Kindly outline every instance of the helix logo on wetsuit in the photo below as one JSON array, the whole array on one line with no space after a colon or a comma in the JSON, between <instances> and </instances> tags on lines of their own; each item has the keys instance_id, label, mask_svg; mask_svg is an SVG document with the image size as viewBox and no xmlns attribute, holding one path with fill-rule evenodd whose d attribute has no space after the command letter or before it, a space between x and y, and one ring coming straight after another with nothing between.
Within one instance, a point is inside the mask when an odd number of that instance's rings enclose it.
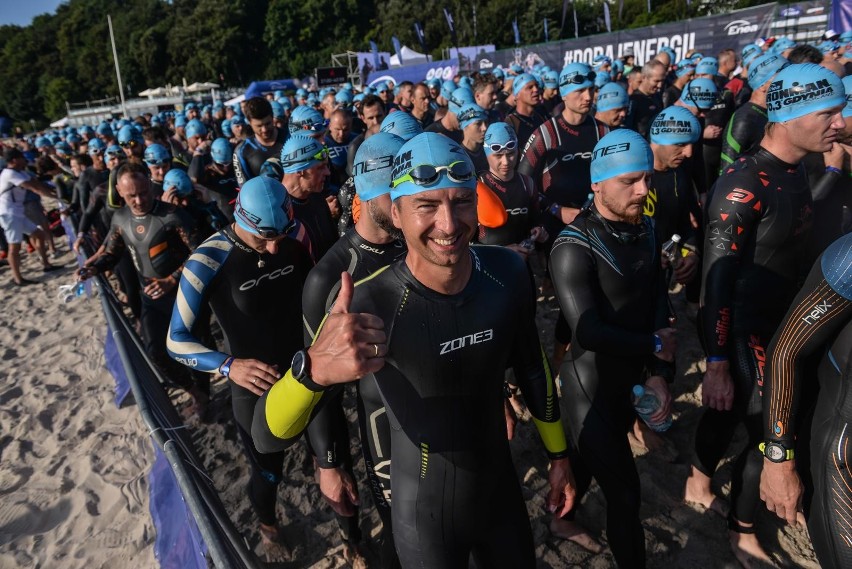
<instances>
[{"instance_id":1,"label":"helix logo on wetsuit","mask_svg":"<svg viewBox=\"0 0 852 569\"><path fill-rule=\"evenodd\" d=\"M803 322L809 326L815 323L825 315L833 305L829 304L827 300L823 300L817 302L809 314L805 315L802 319Z\"/></svg>"},{"instance_id":2,"label":"helix logo on wetsuit","mask_svg":"<svg viewBox=\"0 0 852 569\"><path fill-rule=\"evenodd\" d=\"M264 279L271 280L290 274L294 271L294 266L291 265L286 267L276 269L270 272L260 276L256 279L251 279L241 284L238 290L246 291L260 285Z\"/></svg>"},{"instance_id":3,"label":"helix logo on wetsuit","mask_svg":"<svg viewBox=\"0 0 852 569\"><path fill-rule=\"evenodd\" d=\"M834 90L827 79L822 79L815 82L802 84L794 81L791 87L783 88L783 81L776 81L771 84L768 90L766 98L768 110L777 110L785 106L805 101L809 101L834 96Z\"/></svg>"},{"instance_id":4,"label":"helix logo on wetsuit","mask_svg":"<svg viewBox=\"0 0 852 569\"><path fill-rule=\"evenodd\" d=\"M493 339L493 328L475 333L463 336L440 344L440 355L444 355L451 352L470 346L482 343L487 342Z\"/></svg>"}]
</instances>

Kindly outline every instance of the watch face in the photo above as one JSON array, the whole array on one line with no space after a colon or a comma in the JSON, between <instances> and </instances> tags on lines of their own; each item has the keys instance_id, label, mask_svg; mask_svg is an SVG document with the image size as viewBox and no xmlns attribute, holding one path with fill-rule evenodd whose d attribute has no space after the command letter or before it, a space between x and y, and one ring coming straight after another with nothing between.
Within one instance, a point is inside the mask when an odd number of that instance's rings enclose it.
<instances>
[{"instance_id":1,"label":"watch face","mask_svg":"<svg viewBox=\"0 0 852 569\"><path fill-rule=\"evenodd\" d=\"M765 453L768 458L773 461L781 461L785 456L785 452L783 448L779 445L776 444L766 445L766 449Z\"/></svg>"},{"instance_id":2,"label":"watch face","mask_svg":"<svg viewBox=\"0 0 852 569\"><path fill-rule=\"evenodd\" d=\"M300 350L294 356L291 364L292 372L295 378L300 379L304 374L304 364L305 366L304 352Z\"/></svg>"}]
</instances>

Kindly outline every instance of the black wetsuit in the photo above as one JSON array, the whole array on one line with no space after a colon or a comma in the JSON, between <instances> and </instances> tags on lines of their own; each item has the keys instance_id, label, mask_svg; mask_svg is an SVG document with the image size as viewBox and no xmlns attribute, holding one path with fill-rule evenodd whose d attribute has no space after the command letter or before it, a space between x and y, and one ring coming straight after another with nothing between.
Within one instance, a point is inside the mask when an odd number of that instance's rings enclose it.
<instances>
[{"instance_id":1,"label":"black wetsuit","mask_svg":"<svg viewBox=\"0 0 852 569\"><path fill-rule=\"evenodd\" d=\"M353 206L355 205L356 191L353 177L349 177L343 184L338 192L337 197L340 208L341 214L337 222L338 234L342 236L353 227L355 222L353 212Z\"/></svg>"},{"instance_id":2,"label":"black wetsuit","mask_svg":"<svg viewBox=\"0 0 852 569\"><path fill-rule=\"evenodd\" d=\"M461 145L463 138L463 133L461 129L451 131L445 128L441 121L435 121L427 127L423 132L435 132L446 136Z\"/></svg>"},{"instance_id":3,"label":"black wetsuit","mask_svg":"<svg viewBox=\"0 0 852 569\"><path fill-rule=\"evenodd\" d=\"M107 180L109 173L108 169L98 170L92 167L87 167L74 185L71 201L71 208L80 215L86 210L90 202L90 197L96 188Z\"/></svg>"},{"instance_id":4,"label":"black wetsuit","mask_svg":"<svg viewBox=\"0 0 852 569\"><path fill-rule=\"evenodd\" d=\"M404 257L407 250L401 241L378 245L364 240L353 227L341 237L310 273L303 289L303 319L306 344L310 344L323 319L332 306L340 288L340 274L345 271L357 282ZM393 541L390 502L391 433L387 415L374 376L368 376L357 383L358 403L358 417L362 450L370 489L383 525L382 542L382 568L400 567ZM347 423L343 412L342 391L326 402L321 412L335 418L328 423L335 431L334 435L323 437L328 441L334 441L336 448L313 448L318 457L330 452L339 456L351 471L351 458L349 452Z\"/></svg>"},{"instance_id":5,"label":"black wetsuit","mask_svg":"<svg viewBox=\"0 0 852 569\"><path fill-rule=\"evenodd\" d=\"M575 335L561 367L562 389L561 406L580 457L580 461L572 461L578 489L577 504L594 477L607 500L607 537L618 567L645 567L645 540L639 517L640 497L639 478L627 438L636 416L631 403L631 389L650 376L661 376L669 382L673 380L673 366L655 357L654 331L669 326L665 286L660 263L660 246L654 235L653 221L645 216L639 225L604 221L593 207L583 211L560 233L551 253L551 270L554 286L563 312Z\"/></svg>"},{"instance_id":6,"label":"black wetsuit","mask_svg":"<svg viewBox=\"0 0 852 569\"><path fill-rule=\"evenodd\" d=\"M672 84L666 88L663 92L662 97L662 104L664 109L672 105L679 100L682 94L682 89L674 84Z\"/></svg>"},{"instance_id":7,"label":"black wetsuit","mask_svg":"<svg viewBox=\"0 0 852 569\"><path fill-rule=\"evenodd\" d=\"M826 569L852 568L852 525L848 513L852 508L852 477L850 471L849 445L852 434L852 390L849 385L852 360L852 235L846 235L829 246L817 261L769 347L763 405L763 433L766 441L775 441L795 450L799 469L810 467L809 476L802 476L806 482L804 510L812 543L820 565ZM819 392L810 427L810 440L804 437L801 415L807 415L807 409L802 408L800 393L813 386L814 378L805 372L803 361L813 356L821 358L816 376L819 383ZM809 445L810 464L801 460L803 449Z\"/></svg>"},{"instance_id":8,"label":"black wetsuit","mask_svg":"<svg viewBox=\"0 0 852 569\"><path fill-rule=\"evenodd\" d=\"M798 289L807 270L806 251L812 220L812 199L803 166L784 163L760 146L753 155L738 159L716 182L707 208L699 327L708 361L728 359L734 387L734 402L732 411L706 410L698 426L693 465L707 476L712 476L739 423L745 423L749 442L735 463L731 493L731 519L752 524L759 500L758 489L762 457L756 448L762 437L761 402L766 347Z\"/></svg>"},{"instance_id":9,"label":"black wetsuit","mask_svg":"<svg viewBox=\"0 0 852 569\"><path fill-rule=\"evenodd\" d=\"M734 112L734 98L733 93L724 87L727 80L717 75L714 79L719 90L716 102L706 114L705 125L721 127L722 132L717 138L707 139L702 136L703 144L704 170L707 187L712 187L719 175L721 164L722 145L726 138L725 129Z\"/></svg>"},{"instance_id":10,"label":"black wetsuit","mask_svg":"<svg viewBox=\"0 0 852 569\"><path fill-rule=\"evenodd\" d=\"M481 146L478 151L473 151L465 147L464 146L466 152L474 165L474 170L478 175L488 171L489 169L488 161L483 148Z\"/></svg>"},{"instance_id":11,"label":"black wetsuit","mask_svg":"<svg viewBox=\"0 0 852 569\"><path fill-rule=\"evenodd\" d=\"M652 95L648 95L636 89L629 97L630 102L629 113L625 121L625 127L631 128L643 136L647 138L653 119L663 108L662 96L658 93Z\"/></svg>"},{"instance_id":12,"label":"black wetsuit","mask_svg":"<svg viewBox=\"0 0 852 569\"><path fill-rule=\"evenodd\" d=\"M316 262L324 255L338 239L337 225L332 217L328 204L322 194L310 193L306 198L300 199L290 196L293 208L293 217L299 221L305 229L309 240L311 253Z\"/></svg>"},{"instance_id":13,"label":"black wetsuit","mask_svg":"<svg viewBox=\"0 0 852 569\"><path fill-rule=\"evenodd\" d=\"M539 342L534 319L533 291L526 269L518 254L501 247L475 246L471 248L472 273L462 292L445 296L423 286L411 274L404 260L377 272L356 287L351 311L372 313L384 320L389 349L383 368L374 374L390 425L393 466L391 477L393 533L403 568L467 568L471 552L479 567L516 569L535 566L533 544L526 510L514 470L506 436L503 382L505 369L511 365L551 457L563 457L567 452L559 416L555 387ZM307 421L306 411L328 392L315 393L297 383L289 373L259 401L253 426L254 440L260 449L274 449L288 443ZM289 409L284 393L302 396L302 404Z\"/></svg>"},{"instance_id":14,"label":"black wetsuit","mask_svg":"<svg viewBox=\"0 0 852 569\"><path fill-rule=\"evenodd\" d=\"M644 209L644 214L655 219L655 231L658 243L663 243L671 238L674 233L680 234L681 243L696 251L698 250L697 236L690 219L690 213L696 214L698 209L697 196L686 168L682 165L677 168L664 171L654 171L648 195Z\"/></svg>"},{"instance_id":15,"label":"black wetsuit","mask_svg":"<svg viewBox=\"0 0 852 569\"><path fill-rule=\"evenodd\" d=\"M808 248L808 260L813 261L824 251L827 246L835 241L848 230L844 226L844 209L847 213L852 207L852 178L847 171L836 172L826 170L825 166L824 155L820 153L810 153L802 160L807 172L814 204L814 221Z\"/></svg>"},{"instance_id":16,"label":"black wetsuit","mask_svg":"<svg viewBox=\"0 0 852 569\"><path fill-rule=\"evenodd\" d=\"M329 152L329 163L330 175L327 182L332 193L336 195L339 189L349 176L346 172L347 166L349 162L348 157L348 149L351 144L358 135L351 132L343 143L336 142L330 135L326 135L324 142Z\"/></svg>"},{"instance_id":17,"label":"black wetsuit","mask_svg":"<svg viewBox=\"0 0 852 569\"><path fill-rule=\"evenodd\" d=\"M766 108L751 102L747 103L736 110L730 119L724 132L721 153L721 163L720 167L722 171L730 166L735 160L741 156L749 154L756 149L763 138L765 129L768 119Z\"/></svg>"},{"instance_id":18,"label":"black wetsuit","mask_svg":"<svg viewBox=\"0 0 852 569\"><path fill-rule=\"evenodd\" d=\"M183 388L191 387L192 379L185 369L168 357L166 350L166 337L172 310L177 294L177 286L167 293L155 298L148 295L142 290L152 278L161 279L171 276L177 281L186 260L197 243L192 220L185 211L155 199L152 209L144 216L136 217L126 205L114 213L109 233L104 241L105 251L92 265L100 271L110 269L118 263L125 251L129 253L138 274L141 301L140 320L146 350L153 360L166 374L168 378ZM196 378L201 389L209 389L209 377Z\"/></svg>"},{"instance_id":19,"label":"black wetsuit","mask_svg":"<svg viewBox=\"0 0 852 569\"><path fill-rule=\"evenodd\" d=\"M580 208L586 201L591 188L590 166L593 149L602 136L609 132L609 128L589 115L580 125L570 125L561 115L545 121L527 140L517 171L531 177L536 184L536 188L541 197L540 208L547 212L553 203L563 207ZM545 215L543 221L552 241L565 225L560 218L552 215Z\"/></svg>"},{"instance_id":20,"label":"black wetsuit","mask_svg":"<svg viewBox=\"0 0 852 569\"><path fill-rule=\"evenodd\" d=\"M501 245L518 244L530 237L531 231L539 216L537 195L532 180L525 174L517 173L507 182L500 180L489 171L480 175L480 181L490 188L499 198L504 205L507 213L507 222L500 227L492 228L480 225L477 240L481 243L489 245Z\"/></svg>"},{"instance_id":21,"label":"black wetsuit","mask_svg":"<svg viewBox=\"0 0 852 569\"><path fill-rule=\"evenodd\" d=\"M516 134L519 145L525 145L531 136L539 127L543 123L548 120L548 116L543 111L536 107L529 116L522 115L515 109L505 117L504 121L512 127Z\"/></svg>"},{"instance_id":22,"label":"black wetsuit","mask_svg":"<svg viewBox=\"0 0 852 569\"><path fill-rule=\"evenodd\" d=\"M199 372L216 373L227 358L255 359L282 370L289 367L293 354L304 346L299 321L302 287L313 264L305 248L295 240L287 238L280 241L276 255L263 254L264 266L258 267L259 253L250 248L229 227L215 234L201 244L189 258L181 276L176 307L172 313L168 341L169 356ZM249 499L261 523L268 525L276 524L277 485L282 479L285 452L262 454L257 451L250 437L252 419L258 396L233 381L228 381L237 430L251 467L251 476L248 488ZM195 333L196 317L208 304L213 311L224 335L224 354L199 341Z\"/></svg>"},{"instance_id":23,"label":"black wetsuit","mask_svg":"<svg viewBox=\"0 0 852 569\"><path fill-rule=\"evenodd\" d=\"M235 176L240 187L250 179L260 174L263 163L270 158L276 158L280 156L281 150L289 135L285 129L278 129L276 140L271 146L264 146L253 136L244 140L234 148L233 163Z\"/></svg>"},{"instance_id":24,"label":"black wetsuit","mask_svg":"<svg viewBox=\"0 0 852 569\"><path fill-rule=\"evenodd\" d=\"M219 169L223 167L215 166L211 162L202 172L197 182L206 188L220 210L225 216L229 222L234 222L234 212L235 202L238 192L238 186L235 174L230 167L224 173Z\"/></svg>"}]
</instances>

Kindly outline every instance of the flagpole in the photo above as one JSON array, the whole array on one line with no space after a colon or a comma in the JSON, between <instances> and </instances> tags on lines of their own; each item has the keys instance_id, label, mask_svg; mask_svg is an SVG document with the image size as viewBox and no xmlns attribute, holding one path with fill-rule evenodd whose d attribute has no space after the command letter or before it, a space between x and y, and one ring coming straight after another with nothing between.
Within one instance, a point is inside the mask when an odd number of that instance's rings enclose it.
<instances>
[{"instance_id":1,"label":"flagpole","mask_svg":"<svg viewBox=\"0 0 852 569\"><path fill-rule=\"evenodd\" d=\"M110 15L108 15L108 24L111 43L114 60L119 91L122 108L122 113L125 118L128 118L120 72L119 63L114 38L113 28Z\"/></svg>"}]
</instances>

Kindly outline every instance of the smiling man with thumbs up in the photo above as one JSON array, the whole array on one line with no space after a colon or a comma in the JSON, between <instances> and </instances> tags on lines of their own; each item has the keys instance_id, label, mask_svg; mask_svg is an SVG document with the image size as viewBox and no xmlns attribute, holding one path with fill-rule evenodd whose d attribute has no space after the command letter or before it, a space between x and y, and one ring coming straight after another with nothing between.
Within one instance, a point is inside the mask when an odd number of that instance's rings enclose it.
<instances>
[{"instance_id":1,"label":"smiling man with thumbs up","mask_svg":"<svg viewBox=\"0 0 852 569\"><path fill-rule=\"evenodd\" d=\"M535 324L532 285L521 258L504 248L469 246L477 223L475 171L463 148L440 134L424 133L408 141L395 156L391 184L392 222L404 235L409 250L404 260L378 271L352 288L350 277L344 273L339 298L307 350L297 353L291 369L257 404L252 433L259 451L275 451L295 439L332 386L371 375L386 405L390 425L393 462L390 487L394 539L402 567L466 568L472 555L481 568L535 567L534 548L527 513L509 453L503 404L504 369L512 365L551 461L547 507L552 512L566 513L574 501L574 488L554 382L542 352Z\"/></svg>"}]
</instances>

